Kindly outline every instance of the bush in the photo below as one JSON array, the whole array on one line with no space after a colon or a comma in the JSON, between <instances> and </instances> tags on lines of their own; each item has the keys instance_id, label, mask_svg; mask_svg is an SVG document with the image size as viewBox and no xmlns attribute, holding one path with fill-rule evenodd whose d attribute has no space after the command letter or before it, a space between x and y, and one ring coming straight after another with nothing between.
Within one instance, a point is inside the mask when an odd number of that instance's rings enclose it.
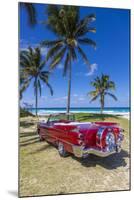
<instances>
[{"instance_id":1,"label":"bush","mask_svg":"<svg viewBox=\"0 0 134 200\"><path fill-rule=\"evenodd\" d=\"M21 108L20 109L20 117L35 116L33 114L28 111Z\"/></svg>"}]
</instances>

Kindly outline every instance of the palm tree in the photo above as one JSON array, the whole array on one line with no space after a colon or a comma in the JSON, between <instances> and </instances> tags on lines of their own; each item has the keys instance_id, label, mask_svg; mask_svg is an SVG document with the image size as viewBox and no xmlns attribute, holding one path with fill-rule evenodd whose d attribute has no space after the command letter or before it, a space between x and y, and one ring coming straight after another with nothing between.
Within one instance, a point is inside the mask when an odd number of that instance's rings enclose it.
<instances>
[{"instance_id":1,"label":"palm tree","mask_svg":"<svg viewBox=\"0 0 134 200\"><path fill-rule=\"evenodd\" d=\"M19 3L21 7L24 7L27 12L28 16L28 21L29 25L33 27L37 22L36 17L36 11L34 6L33 3L29 3L21 2Z\"/></svg>"},{"instance_id":2,"label":"palm tree","mask_svg":"<svg viewBox=\"0 0 134 200\"><path fill-rule=\"evenodd\" d=\"M51 86L48 82L49 77L50 73L49 71L46 71L43 69L45 65L45 61L42 61L41 51L40 48L32 48L30 47L26 50L22 50L20 53L20 96L22 96L22 94L29 86L32 81L34 87L35 101L36 115L37 117L38 99L38 90L40 93L40 97L41 95L41 82L45 83L48 87L50 89L51 95L53 95L53 91Z\"/></svg>"},{"instance_id":3,"label":"palm tree","mask_svg":"<svg viewBox=\"0 0 134 200\"><path fill-rule=\"evenodd\" d=\"M91 32L96 32L96 29L89 26L91 22L95 20L96 18L94 14L89 15L85 17L82 19L80 19L79 7L71 6L67 6L49 5L47 9L48 21L47 19L46 25L47 23L47 28L51 30L56 35L56 39L54 40L47 40L41 42L41 45L45 46L49 49L47 55L47 60L51 60L50 64L50 68L52 69L56 68L57 65L63 61L64 65L63 75L66 75L68 72L68 92L67 109L67 113L69 113L70 108L70 104L71 86L72 62L78 59L79 54L86 64L90 67L90 64L88 59L84 51L81 46L82 45L87 45L91 46L95 48L96 47L96 43L88 37L88 33Z\"/></svg>"},{"instance_id":4,"label":"palm tree","mask_svg":"<svg viewBox=\"0 0 134 200\"><path fill-rule=\"evenodd\" d=\"M115 90L115 83L112 81L110 81L110 77L107 75L103 75L102 73L101 77L97 76L91 84L95 89L95 90L88 93L88 95L90 95L92 97L91 102L99 98L100 97L101 110L101 114L103 113L105 102L105 96L107 95L111 97L115 100L117 100L116 96L108 91L113 90Z\"/></svg>"}]
</instances>

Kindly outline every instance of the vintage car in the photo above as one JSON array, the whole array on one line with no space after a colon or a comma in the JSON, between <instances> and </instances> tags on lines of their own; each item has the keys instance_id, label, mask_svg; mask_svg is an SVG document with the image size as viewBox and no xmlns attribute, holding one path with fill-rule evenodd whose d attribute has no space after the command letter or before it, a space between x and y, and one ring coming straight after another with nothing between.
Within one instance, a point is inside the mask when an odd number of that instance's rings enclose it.
<instances>
[{"instance_id":1,"label":"vintage car","mask_svg":"<svg viewBox=\"0 0 134 200\"><path fill-rule=\"evenodd\" d=\"M40 138L40 140L44 140L53 144L57 146L58 148L59 154L64 157L69 153L73 153L76 157L85 157L89 155L90 154L94 154L98 156L105 157L110 155L116 153L120 152L121 148L121 144L124 137L123 133L124 129L120 128L119 124L111 122L83 122L75 121L75 115L73 114L68 114L62 113L60 114L56 114L50 115L47 121L45 122L39 122L37 126L37 130Z\"/></svg>"}]
</instances>

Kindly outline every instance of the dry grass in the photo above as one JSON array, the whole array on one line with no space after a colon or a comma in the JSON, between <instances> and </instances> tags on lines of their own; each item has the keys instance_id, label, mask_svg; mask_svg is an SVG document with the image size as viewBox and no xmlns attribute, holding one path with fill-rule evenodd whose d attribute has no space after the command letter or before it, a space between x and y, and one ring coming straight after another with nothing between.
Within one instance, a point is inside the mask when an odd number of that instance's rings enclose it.
<instances>
[{"instance_id":1,"label":"dry grass","mask_svg":"<svg viewBox=\"0 0 134 200\"><path fill-rule=\"evenodd\" d=\"M36 122L35 118L31 117L24 118L20 119L20 196L35 196L40 195L63 194L70 193L93 192L101 191L124 190L129 190L129 125L129 120L118 117L114 118L111 116L105 116L103 120L114 121L119 122L125 130L125 140L123 143L123 149L120 154L112 155L106 158L102 158L92 155L85 159L78 159L72 155L68 157L64 158L60 157L56 148L49 144L45 142L40 142L35 130L36 130ZM98 120L97 116L91 119L89 115L81 114L77 114L77 119L84 121L93 121Z\"/></svg>"}]
</instances>

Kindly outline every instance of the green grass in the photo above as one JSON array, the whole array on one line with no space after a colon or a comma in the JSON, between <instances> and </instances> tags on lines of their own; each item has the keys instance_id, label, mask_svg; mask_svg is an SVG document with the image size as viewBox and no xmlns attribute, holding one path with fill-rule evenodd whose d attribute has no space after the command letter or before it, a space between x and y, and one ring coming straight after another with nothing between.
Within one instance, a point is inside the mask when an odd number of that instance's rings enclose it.
<instances>
[{"instance_id":1,"label":"green grass","mask_svg":"<svg viewBox=\"0 0 134 200\"><path fill-rule=\"evenodd\" d=\"M71 155L65 158L60 157L56 148L49 144L45 142L40 142L38 136L36 132L37 123L36 118L32 117L24 117L20 119L20 196L34 196L39 195L62 194L70 193L91 192L101 191L124 190L129 190L129 121L126 119L119 116L107 115L93 114L89 114L81 113L76 115L76 120L83 121L111 121L119 123L124 130L125 140L124 140L121 153L119 154L112 155L106 158L102 158L92 155L91 155L86 159L79 159Z\"/></svg>"},{"instance_id":2,"label":"green grass","mask_svg":"<svg viewBox=\"0 0 134 200\"><path fill-rule=\"evenodd\" d=\"M95 113L97 114L91 113L79 113L75 114L75 116L76 120L83 121L99 121L97 120L105 121L105 119L110 119L114 120L115 119L119 119L120 116L118 115L102 114Z\"/></svg>"}]
</instances>

